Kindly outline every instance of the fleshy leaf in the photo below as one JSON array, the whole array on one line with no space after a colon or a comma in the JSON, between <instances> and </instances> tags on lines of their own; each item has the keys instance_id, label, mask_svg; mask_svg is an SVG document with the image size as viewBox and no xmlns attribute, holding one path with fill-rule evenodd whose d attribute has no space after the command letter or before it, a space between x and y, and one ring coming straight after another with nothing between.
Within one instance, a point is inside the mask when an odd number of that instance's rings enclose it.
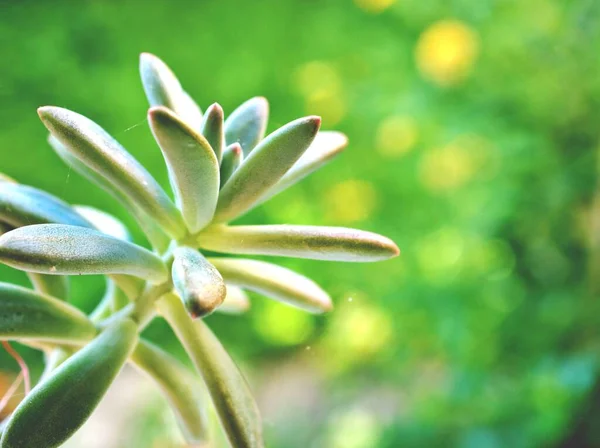
<instances>
[{"instance_id":1,"label":"fleshy leaf","mask_svg":"<svg viewBox=\"0 0 600 448\"><path fill-rule=\"evenodd\" d=\"M236 286L230 285L226 285L227 292L225 299L216 311L219 312L229 314L241 314L247 311L250 307L250 301L247 294L240 288Z\"/></svg>"},{"instance_id":2,"label":"fleshy leaf","mask_svg":"<svg viewBox=\"0 0 600 448\"><path fill-rule=\"evenodd\" d=\"M216 207L219 185L219 165L215 154L206 139L187 125L173 113L164 107L153 107L148 114L149 122L154 136L162 151L169 168L169 173L181 206L184 217L190 231L195 233L211 221Z\"/></svg>"},{"instance_id":3,"label":"fleshy leaf","mask_svg":"<svg viewBox=\"0 0 600 448\"><path fill-rule=\"evenodd\" d=\"M137 341L137 328L132 321L124 320L114 324L102 332L99 336L62 364L47 378L36 386L23 400L14 412L2 436L0 447L5 448L31 448L36 447L53 448L58 447L75 433L90 416L121 369Z\"/></svg>"},{"instance_id":4,"label":"fleshy leaf","mask_svg":"<svg viewBox=\"0 0 600 448\"><path fill-rule=\"evenodd\" d=\"M317 135L312 144L288 172L262 197L260 202L262 203L293 185L320 168L341 152L348 145L348 138L342 133L334 131L321 131Z\"/></svg>"},{"instance_id":5,"label":"fleshy leaf","mask_svg":"<svg viewBox=\"0 0 600 448\"><path fill-rule=\"evenodd\" d=\"M19 339L24 340L31 339L43 341L62 342L69 343L86 341L92 339L96 333L94 325L82 312L60 300L19 286L0 282L0 339Z\"/></svg>"},{"instance_id":6,"label":"fleshy leaf","mask_svg":"<svg viewBox=\"0 0 600 448\"><path fill-rule=\"evenodd\" d=\"M227 283L253 291L313 313L322 313L331 310L332 306L331 300L326 292L311 280L290 270L267 262L245 259L221 258L210 258L209 260L219 271Z\"/></svg>"},{"instance_id":7,"label":"fleshy leaf","mask_svg":"<svg viewBox=\"0 0 600 448\"><path fill-rule=\"evenodd\" d=\"M395 243L386 237L370 232L346 228L313 226L281 225L230 226L219 225L210 227L199 234L197 240L200 247L212 251L239 254L270 255L323 260L353 262L372 262L388 259L398 255L399 251Z\"/></svg>"},{"instance_id":8,"label":"fleshy leaf","mask_svg":"<svg viewBox=\"0 0 600 448\"><path fill-rule=\"evenodd\" d=\"M202 317L211 313L222 304L226 294L226 287L220 274L197 250L187 247L179 247L173 251L174 259L172 270L172 276L174 287L184 304L187 310L193 318Z\"/></svg>"},{"instance_id":9,"label":"fleshy leaf","mask_svg":"<svg viewBox=\"0 0 600 448\"><path fill-rule=\"evenodd\" d=\"M246 156L248 155L263 138L265 134L269 111L269 106L265 97L254 97L242 104L229 115L224 124L226 144L240 143Z\"/></svg>"},{"instance_id":10,"label":"fleshy leaf","mask_svg":"<svg viewBox=\"0 0 600 448\"><path fill-rule=\"evenodd\" d=\"M131 357L134 365L151 377L157 383L172 407L187 442L191 444L199 444L207 439L209 428L205 406L205 402L208 398L203 392L204 388L199 379L176 359L158 347L144 340L140 340Z\"/></svg>"},{"instance_id":11,"label":"fleshy leaf","mask_svg":"<svg viewBox=\"0 0 600 448\"><path fill-rule=\"evenodd\" d=\"M195 130L199 132L201 128L202 124L203 116L201 108L198 105L188 93L184 91L184 94L182 100L181 113L179 114L183 117L187 124Z\"/></svg>"},{"instance_id":12,"label":"fleshy leaf","mask_svg":"<svg viewBox=\"0 0 600 448\"><path fill-rule=\"evenodd\" d=\"M42 224L18 228L0 237L0 261L18 269L46 274L67 275L96 274L123 274L141 277L157 284L168 280L168 274L165 266L161 259L151 252L137 245L114 238L92 229L58 224Z\"/></svg>"},{"instance_id":13,"label":"fleshy leaf","mask_svg":"<svg viewBox=\"0 0 600 448\"><path fill-rule=\"evenodd\" d=\"M128 241L132 241L131 235L128 229L122 222L112 215L96 208L83 205L73 205L74 210L82 216L88 221L93 224L94 227L101 232L121 240Z\"/></svg>"},{"instance_id":14,"label":"fleshy leaf","mask_svg":"<svg viewBox=\"0 0 600 448\"><path fill-rule=\"evenodd\" d=\"M186 234L184 223L180 213L161 187L145 168L114 139L105 130L89 119L77 113L59 107L47 106L38 109L38 113L43 123L48 129L64 146L69 152L90 168L98 173L115 186L152 218L157 221L170 236L176 239Z\"/></svg>"},{"instance_id":15,"label":"fleshy leaf","mask_svg":"<svg viewBox=\"0 0 600 448\"><path fill-rule=\"evenodd\" d=\"M158 57L149 53L142 53L140 56L140 73L143 86L147 98L151 107L158 106L164 106L183 118L189 111L189 102L187 102L190 98L184 91L179 81L171 69Z\"/></svg>"},{"instance_id":16,"label":"fleshy leaf","mask_svg":"<svg viewBox=\"0 0 600 448\"><path fill-rule=\"evenodd\" d=\"M218 103L213 103L207 110L204 115L201 130L202 135L204 136L210 145L219 161L221 160L225 146L224 124L223 122L224 118L223 109Z\"/></svg>"},{"instance_id":17,"label":"fleshy leaf","mask_svg":"<svg viewBox=\"0 0 600 448\"><path fill-rule=\"evenodd\" d=\"M319 117L312 116L299 119L289 123L271 134L261 141L233 174L221 190L215 216L216 221L230 221L252 208L260 199L294 164L310 145L318 131L321 121Z\"/></svg>"},{"instance_id":18,"label":"fleshy leaf","mask_svg":"<svg viewBox=\"0 0 600 448\"><path fill-rule=\"evenodd\" d=\"M227 147L224 151L220 169L220 187L223 187L224 185L231 176L239 167L243 161L243 152L241 147L239 143L233 143Z\"/></svg>"},{"instance_id":19,"label":"fleshy leaf","mask_svg":"<svg viewBox=\"0 0 600 448\"><path fill-rule=\"evenodd\" d=\"M196 368L203 378L225 431L232 446L239 448L263 448L261 420L257 406L246 382L239 370L219 341L202 320L192 321L178 297L173 294L166 294L157 303L159 310L168 322L185 348Z\"/></svg>"},{"instance_id":20,"label":"fleshy leaf","mask_svg":"<svg viewBox=\"0 0 600 448\"><path fill-rule=\"evenodd\" d=\"M55 275L47 275L29 272L27 274L35 290L41 293L64 300L68 300L69 288L69 281L67 277Z\"/></svg>"},{"instance_id":21,"label":"fleshy leaf","mask_svg":"<svg viewBox=\"0 0 600 448\"><path fill-rule=\"evenodd\" d=\"M103 177L88 167L82 162L70 153L67 150L56 138L50 135L48 141L59 157L72 169L88 180L95 184L110 194L122 204L126 209L132 213L141 229L147 237L152 246L160 252L164 252L168 247L170 240L151 218L134 204L119 190L112 184Z\"/></svg>"},{"instance_id":22,"label":"fleshy leaf","mask_svg":"<svg viewBox=\"0 0 600 448\"><path fill-rule=\"evenodd\" d=\"M4 182L0 182L0 220L6 222L15 227L25 226L30 224L57 223L88 227L92 227L90 223L81 216L66 203L52 195L45 192L29 186Z\"/></svg>"}]
</instances>

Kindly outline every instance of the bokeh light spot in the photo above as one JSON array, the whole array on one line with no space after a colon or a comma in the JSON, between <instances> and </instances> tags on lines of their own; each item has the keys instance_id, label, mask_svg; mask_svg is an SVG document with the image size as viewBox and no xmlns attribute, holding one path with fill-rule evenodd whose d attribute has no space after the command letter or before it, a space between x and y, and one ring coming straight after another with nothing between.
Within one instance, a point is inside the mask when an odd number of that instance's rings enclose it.
<instances>
[{"instance_id":1,"label":"bokeh light spot","mask_svg":"<svg viewBox=\"0 0 600 448\"><path fill-rule=\"evenodd\" d=\"M405 116L390 116L379 125L376 136L376 146L379 153L386 157L394 158L402 156L412 150L418 139L418 129L416 123L411 117Z\"/></svg>"},{"instance_id":2,"label":"bokeh light spot","mask_svg":"<svg viewBox=\"0 0 600 448\"><path fill-rule=\"evenodd\" d=\"M371 414L364 410L357 409L353 409L332 419L329 430L329 441L328 445L332 448L370 448L376 446L380 435L380 430L379 425L375 417Z\"/></svg>"},{"instance_id":3,"label":"bokeh light spot","mask_svg":"<svg viewBox=\"0 0 600 448\"><path fill-rule=\"evenodd\" d=\"M423 32L419 39L416 49L416 60L418 68L424 77L442 86L451 86L459 83L470 75L479 52L479 38L475 31L462 22L454 20L443 20L432 25Z\"/></svg>"},{"instance_id":4,"label":"bokeh light spot","mask_svg":"<svg viewBox=\"0 0 600 448\"><path fill-rule=\"evenodd\" d=\"M305 341L312 334L314 327L314 323L310 314L300 310L276 302L268 301L264 305L260 312L256 313L255 327L260 335L268 342L278 345L296 345Z\"/></svg>"},{"instance_id":5,"label":"bokeh light spot","mask_svg":"<svg viewBox=\"0 0 600 448\"><path fill-rule=\"evenodd\" d=\"M340 222L350 223L360 221L371 215L377 206L377 193L373 185L369 182L358 180L346 180L332 186L325 194L323 207L325 212L330 220L336 220Z\"/></svg>"}]
</instances>

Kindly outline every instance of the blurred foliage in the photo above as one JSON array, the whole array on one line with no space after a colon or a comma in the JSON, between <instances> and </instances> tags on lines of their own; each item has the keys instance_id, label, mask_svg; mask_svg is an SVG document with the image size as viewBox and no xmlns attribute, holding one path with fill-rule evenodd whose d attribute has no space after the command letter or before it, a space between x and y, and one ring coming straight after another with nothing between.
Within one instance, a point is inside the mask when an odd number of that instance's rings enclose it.
<instances>
[{"instance_id":1,"label":"blurred foliage","mask_svg":"<svg viewBox=\"0 0 600 448\"><path fill-rule=\"evenodd\" d=\"M0 62L0 169L19 181L41 187L74 203L84 203L108 210L133 225L126 213L105 194L70 172L45 144L46 132L34 113L37 105L62 105L91 117L112 133L167 187L166 169L145 121L146 104L137 72L137 57L142 50L157 54L175 70L184 86L204 108L218 100L227 112L252 95L264 95L271 101L271 130L303 114L322 114L325 128L347 132L351 143L340 159L240 220L249 223L281 222L353 226L389 235L402 248L403 256L387 263L359 265L281 259L282 264L308 274L333 294L338 308L329 316L313 317L254 296L252 311L243 317L214 316L208 319L228 348L253 371L252 382L258 389L280 384L271 394L284 403L264 404L268 446L354 448L412 446L454 446L463 448L530 447L557 443L572 427L571 415L592 389L599 368L600 198L596 185L600 91L600 4L591 0L439 0L151 1L4 1L0 7L0 41L4 42ZM87 311L102 292L101 280L76 278L72 300ZM149 328L152 337L180 351L162 326ZM2 279L25 282L25 277L3 268Z\"/></svg>"}]
</instances>

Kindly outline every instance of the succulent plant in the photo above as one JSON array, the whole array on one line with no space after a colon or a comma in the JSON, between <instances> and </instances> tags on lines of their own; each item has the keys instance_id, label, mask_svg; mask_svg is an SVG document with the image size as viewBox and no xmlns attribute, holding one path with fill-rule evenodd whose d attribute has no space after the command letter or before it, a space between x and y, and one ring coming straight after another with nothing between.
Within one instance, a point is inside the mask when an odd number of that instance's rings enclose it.
<instances>
[{"instance_id":1,"label":"succulent plant","mask_svg":"<svg viewBox=\"0 0 600 448\"><path fill-rule=\"evenodd\" d=\"M312 116L296 119L265 137L269 103L263 98L250 98L225 119L222 108L215 103L202 113L166 64L154 56L142 53L140 67L142 82L150 104L148 123L167 164L174 202L145 168L100 126L78 113L58 107L41 107L38 114L50 133L49 142L58 155L76 171L106 190L130 211L149 240L152 251L132 242L127 228L115 218L91 207L70 205L49 194L3 177L0 183L0 262L28 273L33 289L0 282L0 340L14 340L44 350L48 364L41 380L25 398L5 424L0 444L2 448L58 447L86 421L124 364L129 361L154 379L171 404L187 441L197 444L208 437L205 407L209 396L232 447L263 447L260 415L248 385L227 352L201 318L212 312L240 313L248 309L247 289L315 314L331 310L331 298L316 283L288 269L266 262L228 255L265 255L354 262L383 260L398 255L396 244L381 235L352 229L287 225L231 225L227 224L309 174L338 154L348 142L340 132L320 131L321 118ZM69 275L102 274L107 278L106 294L89 316L67 303ZM173 329L197 371L193 373L168 353L140 337L141 330L155 317L163 317ZM204 257L203 250L214 256Z\"/></svg>"}]
</instances>

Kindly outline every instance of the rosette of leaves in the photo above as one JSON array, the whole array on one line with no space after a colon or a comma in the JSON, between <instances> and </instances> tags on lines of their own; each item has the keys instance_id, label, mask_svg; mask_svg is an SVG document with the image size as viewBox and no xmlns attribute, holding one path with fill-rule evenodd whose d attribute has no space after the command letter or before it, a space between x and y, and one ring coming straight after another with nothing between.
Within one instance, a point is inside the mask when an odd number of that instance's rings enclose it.
<instances>
[{"instance_id":1,"label":"rosette of leaves","mask_svg":"<svg viewBox=\"0 0 600 448\"><path fill-rule=\"evenodd\" d=\"M0 282L0 339L18 341L44 350L48 361L43 377L4 424L1 448L58 447L86 421L124 364L129 361L154 379L171 404L187 441L197 444L208 438L205 407L210 400L232 447L263 447L260 415L247 383L229 355L201 318L212 312L241 313L249 307L246 289L313 313L323 313L333 308L331 298L317 284L300 274L268 262L253 260L246 256L263 255L357 262L385 260L399 254L395 243L374 233L344 228L285 225L233 225L229 223L325 164L346 146L346 137L338 132L320 130L321 119L315 115L294 120L266 136L268 105L264 98L254 98L242 104L225 119L222 108L215 103L203 113L182 87L172 71L154 55L142 54L140 68L143 86L149 101L148 123L167 164L174 201L140 163L99 125L80 114L58 107L42 107L37 112L50 133L49 142L59 156L74 170L109 192L131 212L152 245L152 251L132 242L126 227L112 216L90 207L69 205L50 194L5 178L0 182L0 217L3 233L0 237L0 262L27 272L33 285L31 289ZM67 303L69 275L104 274L107 280L106 294L92 314L86 315ZM184 347L197 372L189 371L169 354L139 336L142 329L155 317L165 318ZM205 258L203 250L214 254Z\"/></svg>"}]
</instances>

